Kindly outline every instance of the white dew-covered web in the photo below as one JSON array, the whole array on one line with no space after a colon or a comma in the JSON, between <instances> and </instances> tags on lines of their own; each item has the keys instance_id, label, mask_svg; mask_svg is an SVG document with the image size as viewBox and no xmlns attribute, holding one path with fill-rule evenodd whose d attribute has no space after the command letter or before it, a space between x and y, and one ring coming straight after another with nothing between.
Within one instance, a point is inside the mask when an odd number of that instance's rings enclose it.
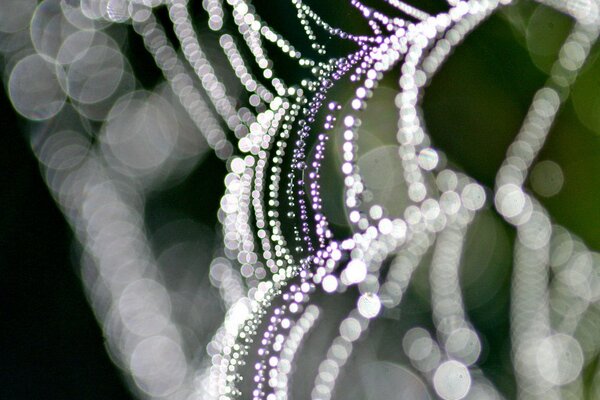
<instances>
[{"instance_id":1,"label":"white dew-covered web","mask_svg":"<svg viewBox=\"0 0 600 400\"><path fill-rule=\"evenodd\" d=\"M466 311L460 277L468 234L479 215L496 211L515 231L510 292L510 360L517 399L568 399L600 397L600 377L584 377L584 371L600 354L600 257L557 223L536 198L558 194L564 179L560 166L552 161L536 161L556 117L596 40L600 26L600 9L596 0L540 0L541 6L572 18L572 27L552 65L546 82L535 94L519 132L507 150L493 187L486 187L448 163L428 134L420 104L426 87L456 47L488 17L512 1L450 0L438 14L420 10L418 2L349 0L343 6L363 19L369 31L358 33L336 27L317 11L327 4L286 0L289 22L301 26L301 36L286 37L260 12L266 4L244 0L4 0L0 14L0 39L5 87L15 110L30 121L29 138L48 186L74 231L79 247L81 274L88 297L106 338L109 352L141 399L265 399L312 398L501 399L507 396L478 364L487 346ZM172 217L151 234L146 215L151 195L185 179L210 152L227 165L219 206L217 233L189 219ZM389 351L398 353L396 361L374 357L366 349L377 324L388 318L402 320L406 329L394 331ZM412 319L403 299L418 273L428 284L421 287L430 301L430 324ZM145 52L142 68L158 68L163 78L151 89L143 88L130 57ZM348 223L348 233L334 234L332 224ZM394 90L380 83L395 75ZM221 191L221 186L206 186L203 191Z\"/></svg>"}]
</instances>

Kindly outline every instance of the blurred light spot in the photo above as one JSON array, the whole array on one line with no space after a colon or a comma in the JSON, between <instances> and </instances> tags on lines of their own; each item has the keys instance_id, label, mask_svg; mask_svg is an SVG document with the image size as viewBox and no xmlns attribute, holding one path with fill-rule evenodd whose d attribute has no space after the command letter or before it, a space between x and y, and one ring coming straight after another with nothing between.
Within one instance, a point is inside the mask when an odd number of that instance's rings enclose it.
<instances>
[{"instance_id":1,"label":"blurred light spot","mask_svg":"<svg viewBox=\"0 0 600 400\"><path fill-rule=\"evenodd\" d=\"M122 54L117 50L105 45L93 46L85 52L82 57L73 62L68 69L66 83L66 90L70 97L79 102L88 104L98 102L103 100L110 96L117 88L124 72L124 63Z\"/></svg>"},{"instance_id":2,"label":"blurred light spot","mask_svg":"<svg viewBox=\"0 0 600 400\"><path fill-rule=\"evenodd\" d=\"M461 205L461 201L460 197L456 192L452 191L447 191L442 194L440 198L440 204L441 208L446 214L451 215L456 214L459 210Z\"/></svg>"},{"instance_id":3,"label":"blurred light spot","mask_svg":"<svg viewBox=\"0 0 600 400\"><path fill-rule=\"evenodd\" d=\"M129 17L129 0L108 0L108 3L106 7L107 15L110 20L116 22L125 22Z\"/></svg>"},{"instance_id":4,"label":"blurred light spot","mask_svg":"<svg viewBox=\"0 0 600 400\"><path fill-rule=\"evenodd\" d=\"M338 281L335 277L331 275L326 275L323 279L322 285L324 290L329 293L333 292L337 289L338 285Z\"/></svg>"},{"instance_id":5,"label":"blurred light spot","mask_svg":"<svg viewBox=\"0 0 600 400\"><path fill-rule=\"evenodd\" d=\"M83 14L88 18L94 20L102 18L107 16L108 11L107 7L109 0L81 0L81 9ZM135 1L131 3L138 3Z\"/></svg>"},{"instance_id":6,"label":"blurred light spot","mask_svg":"<svg viewBox=\"0 0 600 400\"><path fill-rule=\"evenodd\" d=\"M38 152L38 160L42 163L49 169L54 170L61 170L73 168L83 162L87 156L91 144L89 138L77 132L68 130L54 133L50 135L46 138Z\"/></svg>"},{"instance_id":7,"label":"blurred light spot","mask_svg":"<svg viewBox=\"0 0 600 400\"><path fill-rule=\"evenodd\" d=\"M357 307L360 314L364 317L369 319L373 318L378 315L381 308L381 302L379 298L376 294L369 293L365 293L359 297Z\"/></svg>"},{"instance_id":8,"label":"blurred light spot","mask_svg":"<svg viewBox=\"0 0 600 400\"><path fill-rule=\"evenodd\" d=\"M165 336L153 336L138 343L131 356L130 365L130 369L137 385L144 392L152 396L165 396L174 392L180 387L184 380L187 372L185 357L181 348L176 342Z\"/></svg>"},{"instance_id":9,"label":"blurred light spot","mask_svg":"<svg viewBox=\"0 0 600 400\"><path fill-rule=\"evenodd\" d=\"M109 113L108 120L104 126L102 139L106 145L106 149L120 163L129 168L132 176L150 174L168 159L175 145L178 134L178 126L173 109L167 101L156 94L145 92L135 92L119 99Z\"/></svg>"},{"instance_id":10,"label":"blurred light spot","mask_svg":"<svg viewBox=\"0 0 600 400\"><path fill-rule=\"evenodd\" d=\"M340 326L340 335L345 339L351 342L357 340L360 335L362 331L360 323L354 318L349 317L343 320Z\"/></svg>"},{"instance_id":11,"label":"blurred light spot","mask_svg":"<svg viewBox=\"0 0 600 400\"><path fill-rule=\"evenodd\" d=\"M473 365L477 360L481 352L481 344L477 335L473 330L466 328L460 328L451 332L446 341L445 348L448 353L451 357L461 361L467 365Z\"/></svg>"},{"instance_id":12,"label":"blurred light spot","mask_svg":"<svg viewBox=\"0 0 600 400\"><path fill-rule=\"evenodd\" d=\"M485 192L482 186L475 183L470 183L465 186L462 191L461 196L462 202L465 207L469 210L474 211L478 210L483 207L486 199Z\"/></svg>"},{"instance_id":13,"label":"blurred light spot","mask_svg":"<svg viewBox=\"0 0 600 400\"><path fill-rule=\"evenodd\" d=\"M367 273L367 269L365 263L360 260L353 260L348 263L346 268L343 273L349 283L358 283L362 282L365 278Z\"/></svg>"},{"instance_id":14,"label":"blurred light spot","mask_svg":"<svg viewBox=\"0 0 600 400\"><path fill-rule=\"evenodd\" d=\"M499 188L496 194L495 199L496 209L505 217L510 218L515 217L523 211L525 206L525 195L521 188L513 184L508 184Z\"/></svg>"},{"instance_id":15,"label":"blurred light spot","mask_svg":"<svg viewBox=\"0 0 600 400\"><path fill-rule=\"evenodd\" d=\"M13 69L10 75L9 82L9 95L13 105L17 111L25 117L34 120L42 120L50 118L56 115L65 104L66 96L62 89L53 64L43 58L39 55L35 54L26 57L19 61Z\"/></svg>"},{"instance_id":16,"label":"blurred light spot","mask_svg":"<svg viewBox=\"0 0 600 400\"><path fill-rule=\"evenodd\" d=\"M150 279L140 279L129 284L123 292L119 300L119 311L125 325L129 329L134 333L143 337L154 335L160 333L167 325L169 321L171 310L171 304L169 296L164 286Z\"/></svg>"},{"instance_id":17,"label":"blurred light spot","mask_svg":"<svg viewBox=\"0 0 600 400\"><path fill-rule=\"evenodd\" d=\"M559 193L563 186L564 182L564 176L561 167L556 163L549 160L538 162L532 169L530 177L531 185L534 191L541 196L546 197L550 197Z\"/></svg>"},{"instance_id":18,"label":"blurred light spot","mask_svg":"<svg viewBox=\"0 0 600 400\"><path fill-rule=\"evenodd\" d=\"M536 358L536 362L540 375L548 382L555 385L563 385L571 382L578 377L582 369L584 360L582 350L578 342L572 336L564 334L557 334L544 339L537 349Z\"/></svg>"},{"instance_id":19,"label":"blurred light spot","mask_svg":"<svg viewBox=\"0 0 600 400\"><path fill-rule=\"evenodd\" d=\"M433 382L436 393L444 400L458 400L464 398L469 391L471 384L471 377L469 372L465 365L455 360L450 360L441 364L437 369L433 378Z\"/></svg>"},{"instance_id":20,"label":"blurred light spot","mask_svg":"<svg viewBox=\"0 0 600 400\"><path fill-rule=\"evenodd\" d=\"M441 355L438 346L431 338L428 332L422 328L413 328L406 332L402 341L402 345L405 353L409 358L415 367L424 372L429 372L436 368L439 364Z\"/></svg>"},{"instance_id":21,"label":"blurred light spot","mask_svg":"<svg viewBox=\"0 0 600 400\"><path fill-rule=\"evenodd\" d=\"M438 152L431 148L427 148L420 151L418 157L418 161L420 166L425 170L429 171L435 169L438 164L439 158Z\"/></svg>"},{"instance_id":22,"label":"blurred light spot","mask_svg":"<svg viewBox=\"0 0 600 400\"><path fill-rule=\"evenodd\" d=\"M45 0L39 4L32 18L30 29L32 42L35 48L40 55L44 55L55 61L65 40L72 34L79 30L69 22L62 11L59 1L55 0Z\"/></svg>"},{"instance_id":23,"label":"blurred light spot","mask_svg":"<svg viewBox=\"0 0 600 400\"><path fill-rule=\"evenodd\" d=\"M532 249L539 249L545 246L549 243L552 231L550 220L544 213L537 211L533 211L527 224L522 225L518 232L518 237L522 244Z\"/></svg>"}]
</instances>

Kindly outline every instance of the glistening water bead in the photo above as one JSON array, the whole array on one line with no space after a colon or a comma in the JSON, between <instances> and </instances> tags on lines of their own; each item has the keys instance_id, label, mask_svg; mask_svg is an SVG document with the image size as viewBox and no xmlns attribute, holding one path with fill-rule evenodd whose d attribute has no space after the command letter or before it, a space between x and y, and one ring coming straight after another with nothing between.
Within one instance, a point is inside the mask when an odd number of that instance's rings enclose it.
<instances>
[{"instance_id":1,"label":"glistening water bead","mask_svg":"<svg viewBox=\"0 0 600 400\"><path fill-rule=\"evenodd\" d=\"M353 0L347 6L368 23L370 34L356 34L337 28L302 0L288 1L309 47L292 42L267 22L249 0L203 0L209 34L198 33L187 0L45 0L38 4L25 0L12 3L0 17L2 42L10 99L19 114L42 125L30 139L47 183L82 245L83 280L116 361L132 378L140 395L147 398L276 400L289 398L304 347L311 353L310 335L329 322L322 298L353 297L353 308L340 318L332 341L320 345L324 355L310 378L315 381L309 395L314 399L331 399L358 342L366 337L374 320L399 306L416 270L429 253L432 257L427 275L434 333L415 326L403 333L402 347L414 373L401 369L409 393L427 394L426 385L442 399L498 399L503 397L477 366L483 345L465 307L459 278L466 236L478 213L492 206L517 232L511 304L511 337L519 398L573 398L582 384L583 366L599 354L595 339L585 337L591 323L585 312L600 301L599 257L557 224L524 185L531 171L532 188L541 196L552 196L561 189L564 177L558 165L547 160L534 164L558 112L599 34L599 9L595 2L541 0L576 21L544 86L536 94L522 128L509 149L492 188L485 188L468 176L447 166L428 134L419 104L426 86L450 54L473 29L510 0L448 0L446 10L433 15L401 0L385 0L387 12ZM222 242L208 268L210 283L218 290L224 310L221 323L196 357L185 353L189 331L175 315L180 293L172 293L162 276L143 217L147 194L189 173L208 147L226 163L225 189L218 210ZM400 71L393 103L398 113L394 144L362 156L359 143L373 133L364 128L383 80L395 71ZM124 53L127 23L137 32L166 81L152 90L142 90ZM395 207L376 196L377 158L393 158L404 201ZM331 200L324 174L329 156L337 151L343 198ZM351 232L346 238L334 235L326 204L337 201ZM303 72L304 79L289 83L276 73L282 57ZM166 5L171 26L163 27L154 10ZM348 54L331 57L338 42L350 43Z\"/></svg>"}]
</instances>

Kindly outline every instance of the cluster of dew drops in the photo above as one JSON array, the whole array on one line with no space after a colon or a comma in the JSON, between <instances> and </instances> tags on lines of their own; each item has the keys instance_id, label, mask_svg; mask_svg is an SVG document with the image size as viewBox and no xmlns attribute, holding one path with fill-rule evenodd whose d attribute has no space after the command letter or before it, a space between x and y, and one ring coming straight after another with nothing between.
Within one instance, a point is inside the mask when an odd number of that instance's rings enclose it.
<instances>
[{"instance_id":1,"label":"cluster of dew drops","mask_svg":"<svg viewBox=\"0 0 600 400\"><path fill-rule=\"evenodd\" d=\"M306 335L317 327L323 311L313 300L316 295L334 296L356 287L355 307L342 319L318 369L311 394L313 399L331 399L337 379L356 345L383 310L398 307L413 275L426 253L433 251L430 276L434 336L421 327L408 330L401 343L412 366L443 400L466 398L500 399L501 395L476 366L483 345L465 310L458 278L465 235L477 212L487 206L489 193L499 214L517 230L515 285L511 318L516 324L511 331L519 394L560 399L561 387L578 380L586 354L574 336L573 320L565 331L552 327L548 302L539 283L547 280L549 266L559 269L568 262L541 257L551 246L574 242L572 236L551 224L547 211L523 188L527 172L542 146L566 92L578 72L598 34L598 10L585 2L546 2L577 20L546 85L537 92L526 120L499 171L495 188L487 189L468 176L445 166L443 154L433 147L418 107L424 88L455 47L486 18L510 1L486 0L448 0L446 10L433 16L401 0L383 0L394 16L355 0L349 0L347 6L367 21L370 34L353 34L331 25L302 0L289 1L311 47L306 56L262 18L249 0L203 0L202 6L227 66L215 63L195 29L187 0L82 0L83 16L107 23L131 24L162 72L168 86L210 148L226 163L225 189L217 216L222 227L223 255L212 260L210 274L228 311L207 347L209 355L188 381L190 396L205 399L251 398L255 400L287 399L296 357ZM396 148L408 204L399 216L377 202L359 168L358 139L366 109L381 81L393 70L400 71L395 106L397 117ZM323 205L328 193L321 176L334 134L341 143L340 169L343 185L343 209L353 232L345 239L334 236ZM82 77L88 66L83 64L77 71L69 70L66 80L82 83L52 92L88 105L97 103ZM309 77L291 84L277 75L277 59L284 55ZM178 46L173 46L153 9L166 6ZM222 68L232 71L245 92L235 99ZM349 43L352 50L344 56L329 56L334 41ZM45 116L30 114L31 119L49 118L61 104L58 100L40 111ZM565 275L564 283L569 289L582 282ZM14 106L27 116L27 98ZM600 294L589 294L587 306L598 300ZM556 362L567 353L570 357L564 365ZM82 32L74 45L87 40ZM113 149L118 159L128 155ZM278 52L271 59L266 48ZM600 277L592 290L600 291ZM352 88L349 96L339 88ZM589 277L594 272L581 267ZM15 85L14 98L21 92ZM592 254L580 248L578 254Z\"/></svg>"}]
</instances>

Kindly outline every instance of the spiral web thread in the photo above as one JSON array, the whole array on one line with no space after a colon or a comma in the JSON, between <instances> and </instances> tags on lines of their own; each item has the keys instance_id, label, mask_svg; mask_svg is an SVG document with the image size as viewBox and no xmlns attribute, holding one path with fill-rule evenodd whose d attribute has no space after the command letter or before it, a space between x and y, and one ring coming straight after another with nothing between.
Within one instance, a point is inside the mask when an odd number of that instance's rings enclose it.
<instances>
[{"instance_id":1,"label":"spiral web thread","mask_svg":"<svg viewBox=\"0 0 600 400\"><path fill-rule=\"evenodd\" d=\"M539 89L497 175L494 188L484 188L472 178L441 164L441 152L431 145L419 104L426 86L457 45L486 18L511 1L448 1L447 10L433 16L403 1L385 0L394 16L352 0L347 5L359 11L373 32L359 36L334 27L301 0L290 0L315 55L306 56L262 19L248 0L203 0L211 34L198 34L186 0L46 0L40 3L20 1L11 21L2 18L3 35L13 43L3 47L9 94L17 111L33 121L30 138L48 185L76 234L82 250L82 275L90 301L107 337L109 349L144 398L248 399L288 399L296 359L306 337L319 327L325 311L315 301L315 296L335 296L357 287L355 306L342 320L319 365L311 393L312 399L330 399L355 346L385 309L399 308L412 276L427 252L433 253L428 269L435 338L422 328L411 329L403 338L404 349L421 381L443 399L499 399L503 397L476 365L483 345L465 310L458 278L466 235L475 216L489 203L516 231L511 296L512 357L519 399L567 399L583 397L583 367L598 355L600 343L581 336L594 329L600 292L599 258L565 229L553 223L548 211L523 187L558 112L599 34L599 5L593 1L540 1L575 20L545 85ZM185 354L185 325L172 314L174 300L151 249L143 216L147 194L169 179L187 174L208 148L227 163L224 192L218 213L223 235L210 265L210 282L218 291L225 311L207 346L192 356ZM399 217L375 202L358 164L357 147L361 118L378 83L392 70L399 70L396 145L408 203ZM320 173L332 133L342 135L343 206L354 233L345 239L334 238L324 207ZM122 42L109 29L130 23L166 80L152 92L138 90L133 72L121 53ZM276 58L287 57L310 76L300 82L287 82L274 74L275 63L266 49ZM330 38L352 43L354 50L341 57L328 58ZM175 44L155 15L157 9L167 8ZM337 86L352 86L350 98L340 98ZM552 301L567 311L556 317ZM96 141L81 131L98 133Z\"/></svg>"}]
</instances>

